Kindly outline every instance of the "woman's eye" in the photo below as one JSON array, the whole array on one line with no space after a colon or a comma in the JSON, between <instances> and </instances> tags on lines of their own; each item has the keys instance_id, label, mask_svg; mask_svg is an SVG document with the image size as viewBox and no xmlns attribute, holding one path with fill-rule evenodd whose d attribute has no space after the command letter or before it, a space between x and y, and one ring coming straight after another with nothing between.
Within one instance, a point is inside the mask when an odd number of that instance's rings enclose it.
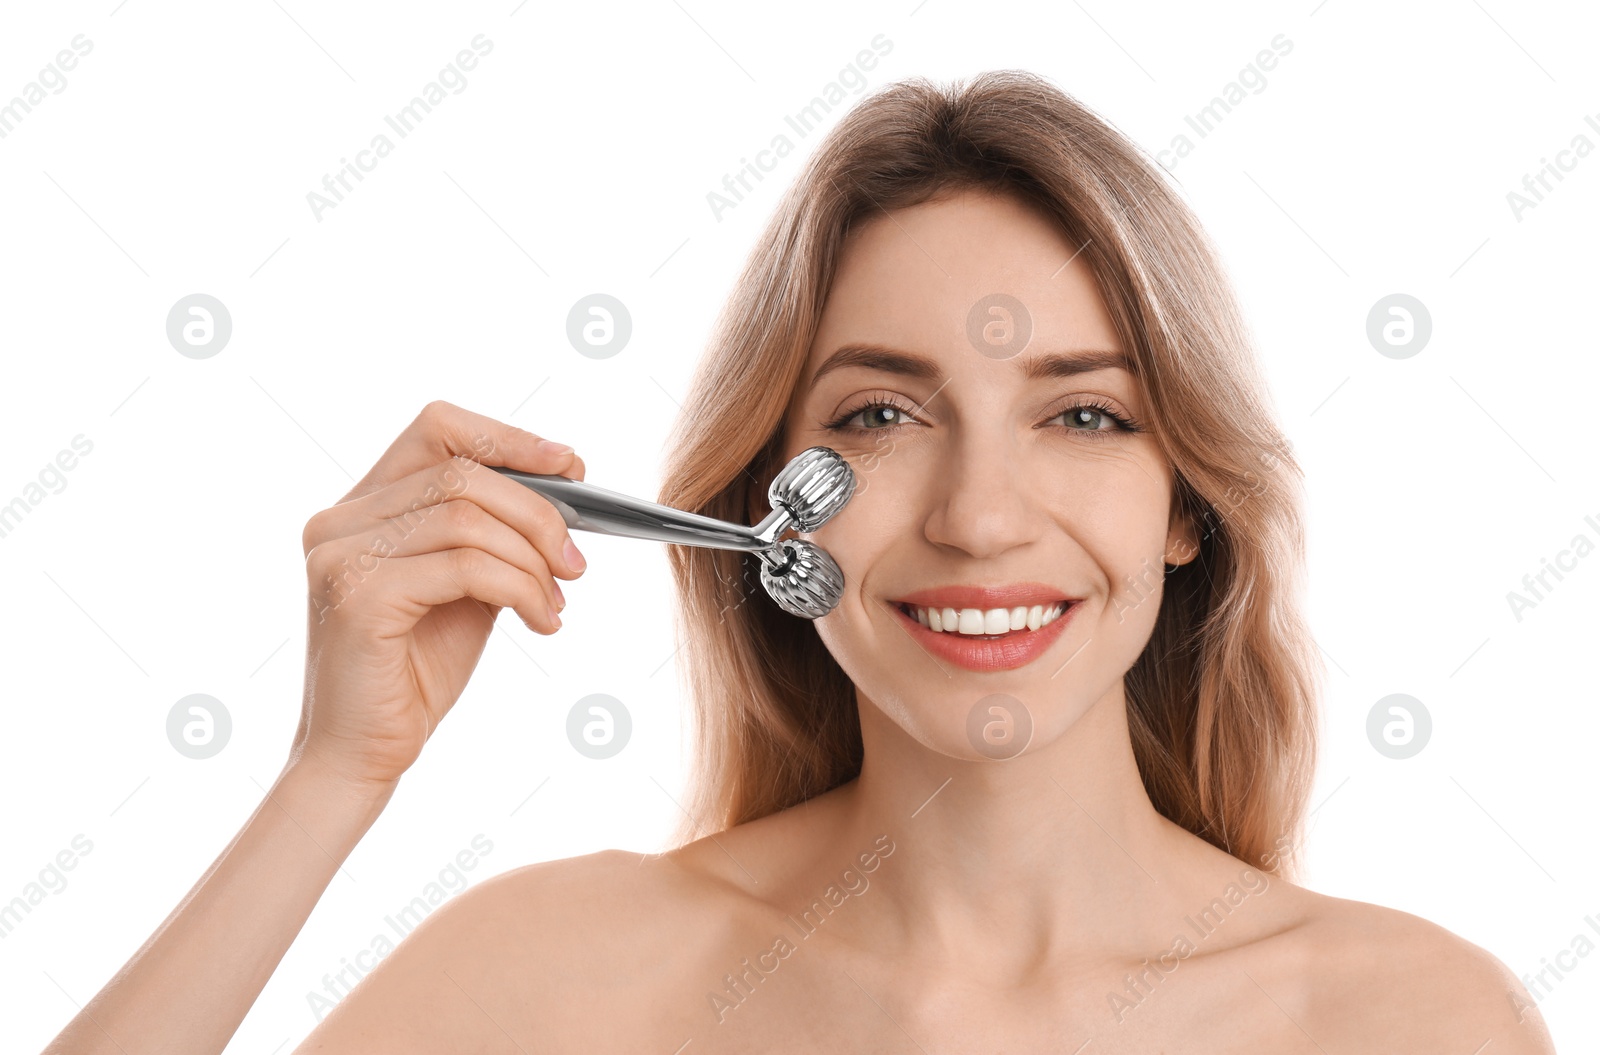
<instances>
[{"instance_id":1,"label":"woman's eye","mask_svg":"<svg viewBox=\"0 0 1600 1055\"><path fill-rule=\"evenodd\" d=\"M1068 408L1062 415L1073 426L1086 426L1078 431L1107 431L1100 423L1110 421L1112 430L1121 427L1121 420L1106 409L1085 405Z\"/></svg>"},{"instance_id":2,"label":"woman's eye","mask_svg":"<svg viewBox=\"0 0 1600 1055\"><path fill-rule=\"evenodd\" d=\"M867 404L847 412L828 426L830 430L853 431L888 431L902 426L893 420L897 415L909 418L911 413L895 404L880 401ZM854 425L857 420L866 421L866 425Z\"/></svg>"},{"instance_id":3,"label":"woman's eye","mask_svg":"<svg viewBox=\"0 0 1600 1055\"><path fill-rule=\"evenodd\" d=\"M905 412L896 406L885 404L875 404L852 416L862 420L866 423L866 427L871 428L876 425L893 427L902 423L895 419L905 416Z\"/></svg>"},{"instance_id":4,"label":"woman's eye","mask_svg":"<svg viewBox=\"0 0 1600 1055\"><path fill-rule=\"evenodd\" d=\"M827 426L830 430L852 432L875 431L884 432L897 430L914 420L911 411L894 403L880 400L865 404L847 412ZM1072 405L1051 420L1066 420L1065 430L1096 435L1143 431L1141 426L1107 406L1094 403Z\"/></svg>"}]
</instances>

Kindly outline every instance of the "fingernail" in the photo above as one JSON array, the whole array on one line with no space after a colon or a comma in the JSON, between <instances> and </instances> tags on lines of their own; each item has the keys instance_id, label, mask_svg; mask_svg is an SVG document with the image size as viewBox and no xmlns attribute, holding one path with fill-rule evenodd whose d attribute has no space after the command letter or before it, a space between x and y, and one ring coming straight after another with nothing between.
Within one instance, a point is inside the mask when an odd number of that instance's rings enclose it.
<instances>
[{"instance_id":1,"label":"fingernail","mask_svg":"<svg viewBox=\"0 0 1600 1055\"><path fill-rule=\"evenodd\" d=\"M570 567L580 571L586 569L586 563L570 536L566 541L564 549L564 557Z\"/></svg>"},{"instance_id":2,"label":"fingernail","mask_svg":"<svg viewBox=\"0 0 1600 1055\"><path fill-rule=\"evenodd\" d=\"M570 445L561 444L547 439L540 442L539 448L542 453L552 455L560 455L574 450Z\"/></svg>"},{"instance_id":3,"label":"fingernail","mask_svg":"<svg viewBox=\"0 0 1600 1055\"><path fill-rule=\"evenodd\" d=\"M566 602L562 591L558 583L553 583L553 592L556 599L557 607L558 611L564 609Z\"/></svg>"}]
</instances>

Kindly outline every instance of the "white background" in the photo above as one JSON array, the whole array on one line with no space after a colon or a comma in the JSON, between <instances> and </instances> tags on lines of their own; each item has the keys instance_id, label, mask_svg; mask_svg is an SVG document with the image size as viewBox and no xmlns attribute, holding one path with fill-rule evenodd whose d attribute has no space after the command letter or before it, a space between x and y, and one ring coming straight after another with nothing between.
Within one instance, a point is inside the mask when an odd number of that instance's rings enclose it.
<instances>
[{"instance_id":1,"label":"white background","mask_svg":"<svg viewBox=\"0 0 1600 1055\"><path fill-rule=\"evenodd\" d=\"M97 5L10 5L0 39L0 101L17 93L80 32L94 48L0 143L0 305L5 363L0 505L18 496L80 432L94 448L0 545L5 715L0 901L11 900L80 833L94 848L0 945L5 1031L18 1051L40 1049L151 933L251 813L280 768L298 717L305 629L302 524L344 494L426 402L439 397L577 446L593 483L652 498L664 440L709 327L759 229L823 132L797 138L787 124L881 33L894 45L866 83L1021 66L1052 78L1155 154L1281 33L1294 48L1171 173L1223 251L1257 336L1284 425L1308 471L1311 617L1330 670L1308 885L1433 919L1531 976L1600 920L1593 775L1600 755L1594 670L1600 554L1587 556L1518 621L1506 595L1581 534L1600 543L1592 411L1597 382L1594 263L1600 154L1587 155L1520 220L1506 196L1580 134L1600 145L1595 10L1580 4L1306 2L1205 5L862 3L766 10L709 0L611 5L315 5L293 0L224 5L105 0ZM685 765L665 547L584 534L589 573L568 588L564 630L547 639L504 617L466 694L323 899L227 1050L287 1051L315 1024L306 999L481 832L494 846L468 879L607 847L656 850L677 812ZM305 196L360 149L480 32L494 49L338 206L315 219ZM1564 1051L1600 1036L1600 953L1557 980L1540 1005ZM581 758L563 732L571 703L599 691L627 704L634 738L615 759ZM233 317L230 343L209 360L179 356L164 332L169 308L196 291L217 296ZM594 361L566 341L567 310L594 291L625 302L635 329L622 355ZM166 713L191 692L218 697L234 723L228 746L204 762L183 757L166 741ZM1432 740L1413 759L1383 758L1367 740L1367 712L1391 692L1416 696L1433 716ZM1408 360L1380 356L1365 335L1369 308L1396 291L1420 298L1433 318L1429 345ZM706 195L781 132L798 148L719 221Z\"/></svg>"}]
</instances>

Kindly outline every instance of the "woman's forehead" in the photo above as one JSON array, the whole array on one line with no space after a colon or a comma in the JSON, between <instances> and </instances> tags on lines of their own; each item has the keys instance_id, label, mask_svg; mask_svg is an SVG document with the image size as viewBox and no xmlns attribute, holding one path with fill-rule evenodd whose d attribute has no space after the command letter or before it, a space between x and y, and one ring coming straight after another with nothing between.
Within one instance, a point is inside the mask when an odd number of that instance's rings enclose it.
<instances>
[{"instance_id":1,"label":"woman's forehead","mask_svg":"<svg viewBox=\"0 0 1600 1055\"><path fill-rule=\"evenodd\" d=\"M871 222L843 249L808 357L807 376L814 375L837 349L849 343L899 346L926 354L975 354L1003 360L1037 348L1115 348L1120 338L1085 256L1034 208L1001 197L970 195L961 199L932 202L885 214Z\"/></svg>"}]
</instances>

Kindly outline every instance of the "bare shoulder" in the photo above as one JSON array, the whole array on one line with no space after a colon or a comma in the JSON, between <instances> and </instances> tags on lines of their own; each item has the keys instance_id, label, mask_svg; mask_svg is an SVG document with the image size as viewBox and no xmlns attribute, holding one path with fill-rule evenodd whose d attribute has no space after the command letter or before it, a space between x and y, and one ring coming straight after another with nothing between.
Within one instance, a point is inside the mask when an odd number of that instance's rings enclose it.
<instances>
[{"instance_id":1,"label":"bare shoulder","mask_svg":"<svg viewBox=\"0 0 1600 1055\"><path fill-rule=\"evenodd\" d=\"M1534 1000L1514 974L1495 955L1431 921L1397 909L1295 889L1306 910L1302 924L1289 933L1306 1020L1300 1025L1329 1051L1494 1052L1500 1055L1544 1055L1555 1050Z\"/></svg>"},{"instance_id":2,"label":"bare shoulder","mask_svg":"<svg viewBox=\"0 0 1600 1055\"><path fill-rule=\"evenodd\" d=\"M587 855L521 866L490 878L446 901L376 965L294 1052L352 1052L378 1046L391 1053L503 1049L509 1040L525 1050L580 1048L599 1022L616 1038L617 1020L608 1016L607 1008L639 1014L672 991L672 981L692 971L706 942L728 925L733 915L703 880L665 856L610 850ZM683 1008L663 1007L660 1012L669 1019Z\"/></svg>"}]
</instances>

